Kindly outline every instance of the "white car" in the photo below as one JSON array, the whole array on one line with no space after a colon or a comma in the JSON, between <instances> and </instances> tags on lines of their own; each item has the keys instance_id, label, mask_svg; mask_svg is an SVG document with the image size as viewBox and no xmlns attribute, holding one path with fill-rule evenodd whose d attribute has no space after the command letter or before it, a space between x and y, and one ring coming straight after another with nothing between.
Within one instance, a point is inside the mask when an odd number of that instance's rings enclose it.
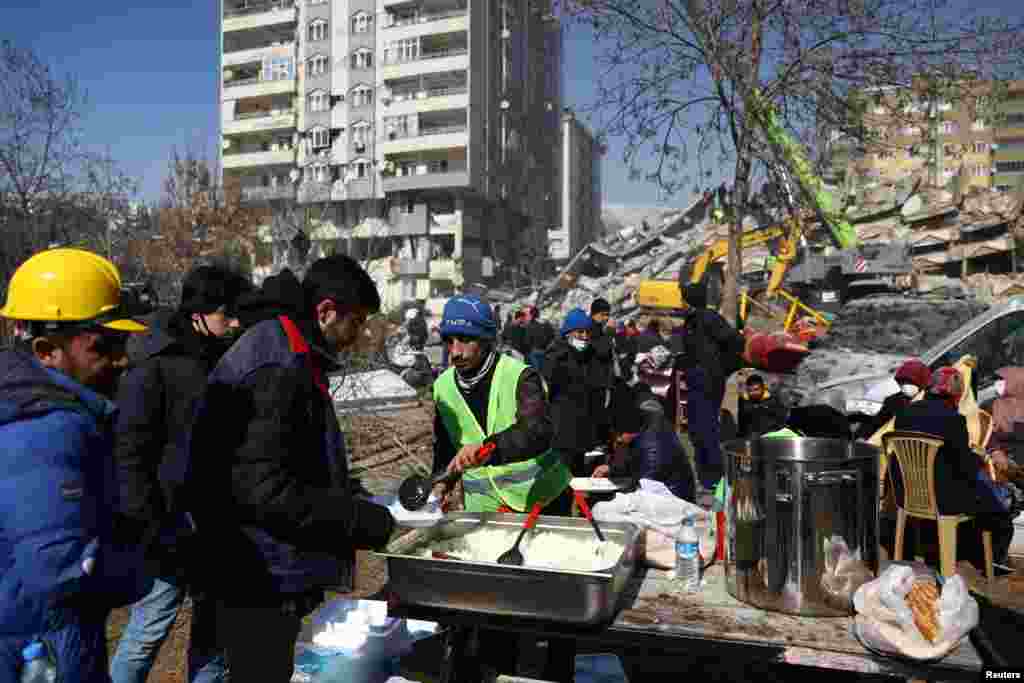
<instances>
[{"instance_id":1,"label":"white car","mask_svg":"<svg viewBox=\"0 0 1024 683\"><path fill-rule=\"evenodd\" d=\"M996 370L1008 366L1024 366L1024 295L995 305L960 326L918 357L933 370L956 363L963 355L970 354L978 360L978 366L974 373L975 389L979 405L986 406L996 398L994 388ZM893 377L900 364L911 357L893 357L893 364L885 373L873 372L838 378L820 383L801 403L817 403L825 392L839 390L844 396L847 413L853 418L877 415L886 397L898 392L899 388Z\"/></svg>"}]
</instances>

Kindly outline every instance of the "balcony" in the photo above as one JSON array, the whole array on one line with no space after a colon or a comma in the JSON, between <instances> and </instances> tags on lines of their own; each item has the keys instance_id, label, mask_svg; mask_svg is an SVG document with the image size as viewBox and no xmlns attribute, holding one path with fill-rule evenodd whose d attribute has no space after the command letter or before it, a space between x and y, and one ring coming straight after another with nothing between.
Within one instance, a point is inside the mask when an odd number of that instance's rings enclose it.
<instances>
[{"instance_id":1,"label":"balcony","mask_svg":"<svg viewBox=\"0 0 1024 683\"><path fill-rule=\"evenodd\" d=\"M275 187L271 186L263 187L245 187L241 188L241 198L243 202L258 202L276 200L290 200L295 198L295 191L294 187L287 185L280 185Z\"/></svg>"},{"instance_id":2,"label":"balcony","mask_svg":"<svg viewBox=\"0 0 1024 683\"><path fill-rule=\"evenodd\" d=\"M394 23L385 26L386 40L398 40L442 33L467 32L469 23L466 9L451 9L409 16L395 17Z\"/></svg>"},{"instance_id":3,"label":"balcony","mask_svg":"<svg viewBox=\"0 0 1024 683\"><path fill-rule=\"evenodd\" d=\"M292 109L283 111L265 111L236 114L233 120L224 122L222 126L222 133L226 135L239 134L282 129L291 129L295 127L295 113Z\"/></svg>"},{"instance_id":4,"label":"balcony","mask_svg":"<svg viewBox=\"0 0 1024 683\"><path fill-rule=\"evenodd\" d=\"M430 262L423 260L418 260L403 258L399 258L394 264L393 271L396 275L403 276L427 276L430 271Z\"/></svg>"},{"instance_id":5,"label":"balcony","mask_svg":"<svg viewBox=\"0 0 1024 683\"><path fill-rule=\"evenodd\" d=\"M253 152L245 152L225 153L222 157L222 165L224 169L230 169L276 165L290 165L294 163L295 151L291 148Z\"/></svg>"},{"instance_id":6,"label":"balcony","mask_svg":"<svg viewBox=\"0 0 1024 683\"><path fill-rule=\"evenodd\" d=\"M429 265L429 278L435 280L455 280L457 271L456 265L454 259L433 259Z\"/></svg>"},{"instance_id":7,"label":"balcony","mask_svg":"<svg viewBox=\"0 0 1024 683\"><path fill-rule=\"evenodd\" d=\"M383 68L382 76L386 80L437 72L461 70L465 70L469 67L468 56L468 49L460 47L421 52L417 57L395 57L388 59Z\"/></svg>"},{"instance_id":8,"label":"balcony","mask_svg":"<svg viewBox=\"0 0 1024 683\"><path fill-rule=\"evenodd\" d=\"M419 166L411 172L406 174L386 175L382 176L382 187L385 192L396 192L412 190L468 186L470 183L469 179L468 168L464 162L456 164L450 164L445 170L441 170L437 167L430 167L425 164Z\"/></svg>"},{"instance_id":9,"label":"balcony","mask_svg":"<svg viewBox=\"0 0 1024 683\"><path fill-rule=\"evenodd\" d=\"M296 79L284 79L268 80L258 76L246 78L236 79L225 81L222 96L223 101L255 97L260 97L281 94L293 94L296 90Z\"/></svg>"},{"instance_id":10,"label":"balcony","mask_svg":"<svg viewBox=\"0 0 1024 683\"><path fill-rule=\"evenodd\" d=\"M392 92L390 103L386 105L388 115L398 115L468 108L468 88L464 86L444 87L413 91Z\"/></svg>"},{"instance_id":11,"label":"balcony","mask_svg":"<svg viewBox=\"0 0 1024 683\"><path fill-rule=\"evenodd\" d=\"M224 33L263 27L286 23L295 23L297 19L297 10L293 2L285 1L279 2L271 2L255 4L240 8L225 8L222 29Z\"/></svg>"},{"instance_id":12,"label":"balcony","mask_svg":"<svg viewBox=\"0 0 1024 683\"><path fill-rule=\"evenodd\" d=\"M462 125L443 126L434 128L422 128L415 134L404 135L399 133L381 143L384 154L397 154L436 149L463 148L468 145L468 126Z\"/></svg>"},{"instance_id":13,"label":"balcony","mask_svg":"<svg viewBox=\"0 0 1024 683\"><path fill-rule=\"evenodd\" d=\"M261 65L265 58L279 56L285 52L294 53L295 46L294 42L285 42L277 44L271 44L223 52L221 62L223 68L235 67L243 65Z\"/></svg>"}]
</instances>

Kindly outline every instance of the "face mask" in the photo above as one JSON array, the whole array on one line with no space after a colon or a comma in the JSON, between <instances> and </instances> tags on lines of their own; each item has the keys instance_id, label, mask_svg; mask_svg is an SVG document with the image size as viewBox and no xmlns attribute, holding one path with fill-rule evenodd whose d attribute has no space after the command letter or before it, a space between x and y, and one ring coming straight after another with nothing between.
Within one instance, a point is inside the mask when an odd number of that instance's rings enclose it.
<instances>
[{"instance_id":1,"label":"face mask","mask_svg":"<svg viewBox=\"0 0 1024 683\"><path fill-rule=\"evenodd\" d=\"M997 380L994 385L995 390L998 396L1002 397L1005 393L1006 385L1006 380Z\"/></svg>"},{"instance_id":2,"label":"face mask","mask_svg":"<svg viewBox=\"0 0 1024 683\"><path fill-rule=\"evenodd\" d=\"M568 340L569 345L574 349L581 352L586 350L590 345L590 341L571 337Z\"/></svg>"},{"instance_id":3,"label":"face mask","mask_svg":"<svg viewBox=\"0 0 1024 683\"><path fill-rule=\"evenodd\" d=\"M909 398L914 398L920 391L918 387L912 384L901 384L901 390L904 395Z\"/></svg>"}]
</instances>

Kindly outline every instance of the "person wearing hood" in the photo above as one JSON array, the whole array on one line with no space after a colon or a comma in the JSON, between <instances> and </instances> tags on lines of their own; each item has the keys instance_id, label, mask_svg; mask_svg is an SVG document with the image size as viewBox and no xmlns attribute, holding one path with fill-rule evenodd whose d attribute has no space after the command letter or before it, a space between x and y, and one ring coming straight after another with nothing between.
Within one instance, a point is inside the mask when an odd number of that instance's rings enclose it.
<instances>
[{"instance_id":1,"label":"person wearing hood","mask_svg":"<svg viewBox=\"0 0 1024 683\"><path fill-rule=\"evenodd\" d=\"M975 517L972 521L958 526L958 556L969 561L977 568L984 568L980 529L992 531L993 562L1002 563L1007 554L1013 533L1013 523L1006 510L990 488L980 481L978 475L983 461L970 447L966 418L957 411L965 388L964 378L954 367L943 367L934 372L925 398L907 405L895 418L895 430L931 434L944 440L935 460L934 483L938 509L941 515L969 514ZM897 503L902 505L903 487L898 462L890 458L890 472Z\"/></svg>"},{"instance_id":2,"label":"person wearing hood","mask_svg":"<svg viewBox=\"0 0 1024 683\"><path fill-rule=\"evenodd\" d=\"M568 313L560 329L560 338L549 347L543 360L544 375L548 387L555 430L553 446L570 465L573 475L578 477L589 476L589 472L584 472L584 455L590 450L607 442L609 421L608 394L614 379L609 370L607 360L600 357L592 344L593 321L583 309L576 308Z\"/></svg>"},{"instance_id":3,"label":"person wearing hood","mask_svg":"<svg viewBox=\"0 0 1024 683\"><path fill-rule=\"evenodd\" d=\"M998 379L995 384L997 398L992 406L993 429L987 448L992 452L998 468L1005 469L1011 457L1017 463L1024 461L1024 367L1004 367L996 371Z\"/></svg>"},{"instance_id":4,"label":"person wearing hood","mask_svg":"<svg viewBox=\"0 0 1024 683\"><path fill-rule=\"evenodd\" d=\"M868 439L913 401L918 395L927 390L931 377L931 371L920 359L911 359L901 364L894 377L894 381L899 390L884 398L880 411L874 418L864 421L856 432L856 439Z\"/></svg>"},{"instance_id":5,"label":"person wearing hood","mask_svg":"<svg viewBox=\"0 0 1024 683\"><path fill-rule=\"evenodd\" d=\"M239 274L219 266L200 266L190 271L184 280L179 308L143 337L135 348L131 366L120 381L116 400L120 410L115 429L115 452L123 513L139 530L139 539L146 539L158 555L155 559L156 580L152 592L134 606L111 663L112 683L145 683L160 648L172 628L187 591L188 555L184 539L175 539L172 532L161 534L161 526L173 527L168 511L176 508L175 493L158 476L165 463L182 458L183 445L177 437L190 424L192 405L205 388L207 375L235 338L239 325L236 312L237 299L254 288ZM193 595L189 664L191 681L217 680L223 676L223 662L202 630L210 609L201 596Z\"/></svg>"},{"instance_id":6,"label":"person wearing hood","mask_svg":"<svg viewBox=\"0 0 1024 683\"><path fill-rule=\"evenodd\" d=\"M198 403L188 445L188 469L184 474L187 509L194 519L199 544L209 559L198 573L202 588L214 599L217 645L223 648L232 680L288 683L294 671L294 648L304 618L323 602L327 588L352 587L356 550L382 548L395 527L389 511L356 493L326 374L339 368L338 356L356 343L367 317L380 309L380 299L373 281L356 261L339 254L312 262L301 282L288 270L264 284L263 292L240 303L240 317L252 325L217 362Z\"/></svg>"},{"instance_id":7,"label":"person wearing hood","mask_svg":"<svg viewBox=\"0 0 1024 683\"><path fill-rule=\"evenodd\" d=\"M685 317L685 334L683 338L683 352L678 358L675 369L685 373L687 389L687 405L690 433L695 448L698 474L704 486L709 489L715 485L723 471L720 443L720 414L727 378L742 366L742 355L745 344L743 336L718 313L707 307L707 289L704 283L687 284L686 280L680 279L679 283L684 299L689 305ZM673 390L670 395L671 405L677 405Z\"/></svg>"},{"instance_id":8,"label":"person wearing hood","mask_svg":"<svg viewBox=\"0 0 1024 683\"><path fill-rule=\"evenodd\" d=\"M677 497L691 502L695 501L696 490L693 472L679 437L665 414L662 404L646 385L639 384L632 388L622 383L616 386L612 418L615 450L609 464L597 466L591 477L627 477L634 480L647 479L662 482Z\"/></svg>"},{"instance_id":9,"label":"person wearing hood","mask_svg":"<svg viewBox=\"0 0 1024 683\"><path fill-rule=\"evenodd\" d=\"M39 252L18 266L10 280L0 317L17 322L22 333L17 347L0 350L0 521L0 682L18 681L28 657L39 652L62 683L109 683L105 625L110 609L134 602L151 590L135 537L121 524L113 454L113 426L118 414L111 400L118 376L127 363L125 349L128 336L147 329L125 315L121 305L121 276L114 263L94 253L77 249L58 248Z\"/></svg>"},{"instance_id":10,"label":"person wearing hood","mask_svg":"<svg viewBox=\"0 0 1024 683\"><path fill-rule=\"evenodd\" d=\"M528 321L525 327L525 346L528 350L527 357L531 366L538 371L542 371L542 364L546 349L553 343L555 336L553 328L548 322L541 320L539 311L536 306L530 306L528 310Z\"/></svg>"}]
</instances>

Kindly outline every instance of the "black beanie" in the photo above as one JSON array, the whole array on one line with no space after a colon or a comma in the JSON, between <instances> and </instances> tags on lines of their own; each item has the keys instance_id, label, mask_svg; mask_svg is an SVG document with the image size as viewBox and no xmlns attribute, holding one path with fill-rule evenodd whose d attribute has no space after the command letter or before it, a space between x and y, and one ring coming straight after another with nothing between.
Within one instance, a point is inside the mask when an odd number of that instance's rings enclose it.
<instances>
[{"instance_id":1,"label":"black beanie","mask_svg":"<svg viewBox=\"0 0 1024 683\"><path fill-rule=\"evenodd\" d=\"M590 315L593 316L597 314L606 313L611 314L611 307L608 301L599 297L592 302L590 308Z\"/></svg>"}]
</instances>

